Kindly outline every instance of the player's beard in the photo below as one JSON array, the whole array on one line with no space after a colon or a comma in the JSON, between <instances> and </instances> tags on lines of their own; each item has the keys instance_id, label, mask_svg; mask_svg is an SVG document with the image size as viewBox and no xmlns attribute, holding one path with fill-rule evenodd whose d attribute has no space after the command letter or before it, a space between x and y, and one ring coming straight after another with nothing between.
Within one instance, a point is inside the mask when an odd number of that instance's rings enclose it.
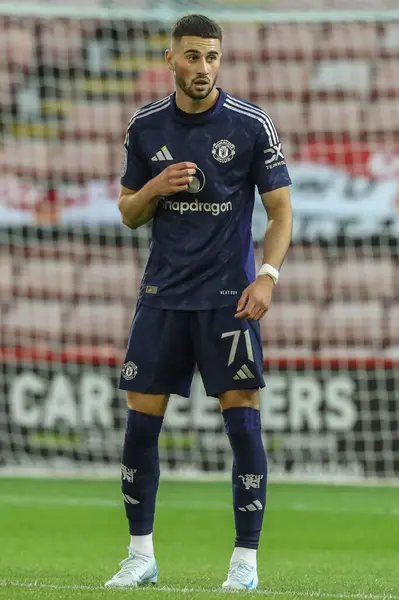
<instances>
[{"instance_id":1,"label":"player's beard","mask_svg":"<svg viewBox=\"0 0 399 600\"><path fill-rule=\"evenodd\" d=\"M175 82L178 87L189 97L194 100L200 100L205 98L211 93L215 86L216 82L216 77L213 81L209 81L209 84L204 86L201 90L196 89L195 84L193 79L188 85L183 77L179 76L178 72L176 70L175 75Z\"/></svg>"}]
</instances>

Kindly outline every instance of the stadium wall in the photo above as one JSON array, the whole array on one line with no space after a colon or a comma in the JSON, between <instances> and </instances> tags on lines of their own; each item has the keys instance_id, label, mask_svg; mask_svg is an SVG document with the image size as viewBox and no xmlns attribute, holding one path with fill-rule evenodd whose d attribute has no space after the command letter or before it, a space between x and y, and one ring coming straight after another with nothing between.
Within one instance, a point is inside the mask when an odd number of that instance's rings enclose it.
<instances>
[{"instance_id":1,"label":"stadium wall","mask_svg":"<svg viewBox=\"0 0 399 600\"><path fill-rule=\"evenodd\" d=\"M303 359L277 359L265 361L266 388L261 392L261 413L271 476L294 479L346 481L391 480L399 476L399 400L396 393L399 382L399 362L386 360L320 359L315 357ZM0 443L0 472L7 474L13 469L29 469L41 473L67 474L90 470L92 474L117 470L124 433L126 413L123 395L117 388L122 356L96 351L37 352L34 348L2 348L1 355L3 414L5 424ZM162 468L166 474L198 476L202 474L216 476L230 472L230 449L216 400L206 397L199 375L195 375L190 401L176 397L171 398L160 443Z\"/></svg>"}]
</instances>

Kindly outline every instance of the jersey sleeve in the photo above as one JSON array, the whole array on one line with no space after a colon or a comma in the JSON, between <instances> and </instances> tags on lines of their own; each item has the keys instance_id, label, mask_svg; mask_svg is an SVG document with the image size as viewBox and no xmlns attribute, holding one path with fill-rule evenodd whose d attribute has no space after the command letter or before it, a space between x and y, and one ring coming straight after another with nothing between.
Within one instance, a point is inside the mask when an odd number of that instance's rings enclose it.
<instances>
[{"instance_id":1,"label":"jersey sleeve","mask_svg":"<svg viewBox=\"0 0 399 600\"><path fill-rule=\"evenodd\" d=\"M124 161L121 176L121 183L123 186L132 190L139 190L150 180L152 175L148 164L142 152L137 131L134 122L128 128L124 143Z\"/></svg>"},{"instance_id":2,"label":"jersey sleeve","mask_svg":"<svg viewBox=\"0 0 399 600\"><path fill-rule=\"evenodd\" d=\"M281 143L275 126L271 118L267 116L263 122L255 143L253 160L252 173L254 183L258 188L260 194L292 184L288 171Z\"/></svg>"}]
</instances>

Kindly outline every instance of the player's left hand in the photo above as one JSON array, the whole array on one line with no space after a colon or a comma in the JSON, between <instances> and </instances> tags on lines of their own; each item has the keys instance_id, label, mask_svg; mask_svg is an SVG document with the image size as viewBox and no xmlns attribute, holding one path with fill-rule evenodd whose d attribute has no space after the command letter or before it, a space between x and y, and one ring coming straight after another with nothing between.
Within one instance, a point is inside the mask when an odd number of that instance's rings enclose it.
<instances>
[{"instance_id":1,"label":"player's left hand","mask_svg":"<svg viewBox=\"0 0 399 600\"><path fill-rule=\"evenodd\" d=\"M266 275L260 276L243 291L237 305L237 311L235 314L235 318L253 320L259 320L265 315L269 308L272 296L274 285L273 279Z\"/></svg>"}]
</instances>

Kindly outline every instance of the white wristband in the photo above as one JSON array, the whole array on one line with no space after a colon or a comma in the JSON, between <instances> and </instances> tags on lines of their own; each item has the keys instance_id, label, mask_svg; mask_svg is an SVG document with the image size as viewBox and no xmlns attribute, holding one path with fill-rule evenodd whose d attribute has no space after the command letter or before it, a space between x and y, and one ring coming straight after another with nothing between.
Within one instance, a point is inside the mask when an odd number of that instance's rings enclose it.
<instances>
[{"instance_id":1,"label":"white wristband","mask_svg":"<svg viewBox=\"0 0 399 600\"><path fill-rule=\"evenodd\" d=\"M267 275L273 280L274 284L276 284L278 280L279 276L279 272L276 268L269 264L263 264L259 270L257 276L263 275Z\"/></svg>"}]
</instances>

